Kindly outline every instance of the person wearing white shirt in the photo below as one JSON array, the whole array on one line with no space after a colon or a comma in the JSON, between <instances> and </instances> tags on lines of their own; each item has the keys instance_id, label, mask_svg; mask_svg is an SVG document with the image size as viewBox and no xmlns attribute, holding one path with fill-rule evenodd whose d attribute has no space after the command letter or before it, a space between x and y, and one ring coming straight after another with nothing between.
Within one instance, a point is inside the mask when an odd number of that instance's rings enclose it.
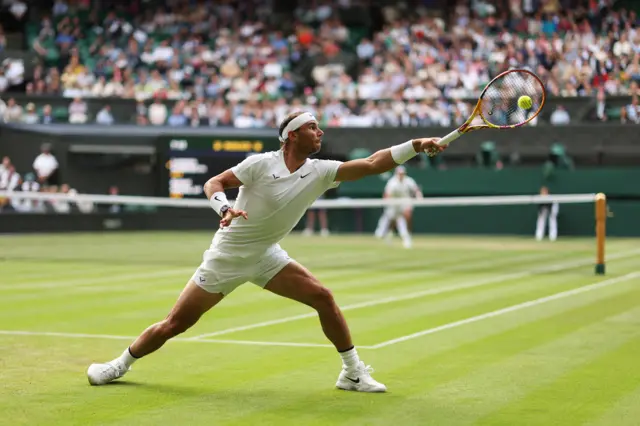
<instances>
[{"instance_id":1,"label":"person wearing white shirt","mask_svg":"<svg viewBox=\"0 0 640 426\"><path fill-rule=\"evenodd\" d=\"M99 124L106 125L110 125L114 123L114 119L110 111L110 107L109 105L105 105L98 113L96 117L96 123Z\"/></svg>"},{"instance_id":2,"label":"person wearing white shirt","mask_svg":"<svg viewBox=\"0 0 640 426\"><path fill-rule=\"evenodd\" d=\"M411 236L408 230L407 221L411 219L413 207L409 202L402 205L393 205L386 207L383 214L380 218L374 235L378 238L382 238L387 236L391 222L395 221L396 227L402 239L405 248L411 248L412 244ZM407 199L411 197L422 198L422 193L415 180L406 175L406 170L404 166L398 166L393 177L386 184L383 197L386 199Z\"/></svg>"},{"instance_id":3,"label":"person wearing white shirt","mask_svg":"<svg viewBox=\"0 0 640 426\"><path fill-rule=\"evenodd\" d=\"M57 172L59 164L56 158L50 151L50 147L48 144L44 144L41 149L41 154L36 157L33 164L33 168L36 172L38 181L41 185L46 184L57 184Z\"/></svg>"},{"instance_id":4,"label":"person wearing white shirt","mask_svg":"<svg viewBox=\"0 0 640 426\"><path fill-rule=\"evenodd\" d=\"M562 105L558 105L551 115L550 120L551 125L566 125L570 123L570 117L568 112Z\"/></svg>"},{"instance_id":5,"label":"person wearing white shirt","mask_svg":"<svg viewBox=\"0 0 640 426\"><path fill-rule=\"evenodd\" d=\"M87 371L88 381L94 385L102 385L124 376L137 359L155 352L170 339L190 328L208 311L245 282L251 282L275 294L304 304L316 310L325 335L340 353L342 368L335 386L340 389L364 392L385 392L387 387L371 378L372 369L361 361L352 340L346 320L330 291L304 267L292 259L279 244L291 231L318 197L343 181L351 181L387 172L425 151L440 152L445 148L437 144L439 138L414 139L376 152L366 159L358 159L345 162L308 158L320 151L323 133L316 118L308 112L297 112L288 116L281 124L278 132L282 148L277 151L249 156L239 164L210 179L203 187L214 211L221 217L219 230L215 233L211 245L204 253L202 262L190 279L169 315L159 322L149 327L118 357L109 362L91 364ZM232 208L226 197L225 190L239 187L239 193ZM166 371L164 364L158 371Z\"/></svg>"},{"instance_id":6,"label":"person wearing white shirt","mask_svg":"<svg viewBox=\"0 0 640 426\"><path fill-rule=\"evenodd\" d=\"M0 176L7 170L11 164L11 161L9 157L8 156L4 156L2 159L2 161L0 164Z\"/></svg>"},{"instance_id":7,"label":"person wearing white shirt","mask_svg":"<svg viewBox=\"0 0 640 426\"><path fill-rule=\"evenodd\" d=\"M6 191L11 192L15 191L18 187L21 181L21 176L16 172L15 167L11 164L7 165L9 166L4 167L0 174L0 191ZM0 211L10 204L10 199L0 197Z\"/></svg>"},{"instance_id":8,"label":"person wearing white shirt","mask_svg":"<svg viewBox=\"0 0 640 426\"><path fill-rule=\"evenodd\" d=\"M164 125L166 121L168 116L168 112L166 107L158 98L148 107L148 113L149 121L154 125Z\"/></svg>"},{"instance_id":9,"label":"person wearing white shirt","mask_svg":"<svg viewBox=\"0 0 640 426\"><path fill-rule=\"evenodd\" d=\"M0 172L0 190L12 191L16 189L20 181L20 174L16 173L15 168L12 163L7 166L3 166Z\"/></svg>"}]
</instances>

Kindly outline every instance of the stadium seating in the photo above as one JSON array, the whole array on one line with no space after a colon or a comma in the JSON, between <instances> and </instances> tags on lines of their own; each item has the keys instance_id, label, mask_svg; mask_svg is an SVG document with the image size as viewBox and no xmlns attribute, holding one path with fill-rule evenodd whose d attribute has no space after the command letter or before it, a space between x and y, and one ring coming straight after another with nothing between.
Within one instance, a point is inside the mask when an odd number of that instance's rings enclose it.
<instances>
[{"instance_id":1,"label":"stadium seating","mask_svg":"<svg viewBox=\"0 0 640 426\"><path fill-rule=\"evenodd\" d=\"M605 89L607 107L601 119L621 120L620 109L630 103L626 98L637 90L636 75L628 70L640 51L640 37L635 29L637 12L606 8L598 2L571 1L549 2L543 10L523 11L518 2L511 2L509 13L503 18L491 1L479 2L471 10L461 2L447 2L446 9L420 7L413 14L403 14L402 4L380 7L357 1L348 7L324 2L314 8L303 3L288 16L270 14L264 2L256 0L253 8L225 1L221 5L186 8L133 1L129 7L89 7L90 1L70 6L63 2L38 14L42 17L26 24L25 43L39 58L42 68L26 78L28 95L56 94L68 97L99 98L99 104L113 103L112 97L127 98L129 105L141 100L148 106L155 98L166 104L169 117L176 101L185 100L181 113L189 119L196 108L200 126L274 127L291 108L313 110L325 126L349 127L455 125L463 120L475 97L491 77L510 67L528 67L541 75L551 96L592 97L599 86ZM590 120L597 109L569 108L571 121ZM241 22L239 17L252 19L229 30L214 17L227 16L230 22ZM115 115L115 122L142 123L135 114ZM93 122L102 106L89 105L89 122ZM604 34L619 28L618 36L611 41ZM537 124L549 122L551 111L546 111ZM218 98L227 104L220 109L213 106ZM56 118L68 120L56 105ZM286 99L284 106L272 106L278 99ZM148 76L159 70L158 78ZM45 104L36 102L39 110Z\"/></svg>"}]
</instances>

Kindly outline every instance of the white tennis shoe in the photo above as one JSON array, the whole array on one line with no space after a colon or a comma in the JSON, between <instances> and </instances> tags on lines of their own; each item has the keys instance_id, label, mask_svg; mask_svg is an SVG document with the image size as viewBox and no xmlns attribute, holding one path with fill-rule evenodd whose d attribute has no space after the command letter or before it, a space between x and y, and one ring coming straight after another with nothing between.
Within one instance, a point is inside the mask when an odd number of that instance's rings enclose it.
<instances>
[{"instance_id":1,"label":"white tennis shoe","mask_svg":"<svg viewBox=\"0 0 640 426\"><path fill-rule=\"evenodd\" d=\"M361 360L354 369L349 370L344 366L336 383L336 387L343 390L348 390L362 392L385 392L387 389L385 385L378 382L372 378L370 374L374 371L372 367L366 366Z\"/></svg>"},{"instance_id":2,"label":"white tennis shoe","mask_svg":"<svg viewBox=\"0 0 640 426\"><path fill-rule=\"evenodd\" d=\"M111 382L125 375L130 369L117 359L107 363L97 364L91 364L87 371L87 375L90 385L103 385Z\"/></svg>"}]
</instances>

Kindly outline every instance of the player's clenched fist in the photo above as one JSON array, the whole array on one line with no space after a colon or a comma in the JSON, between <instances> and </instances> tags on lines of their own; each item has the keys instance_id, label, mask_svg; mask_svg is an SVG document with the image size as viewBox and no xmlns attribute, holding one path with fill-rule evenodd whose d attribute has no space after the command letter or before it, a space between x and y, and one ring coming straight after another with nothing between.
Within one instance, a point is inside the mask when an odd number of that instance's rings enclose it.
<instances>
[{"instance_id":1,"label":"player's clenched fist","mask_svg":"<svg viewBox=\"0 0 640 426\"><path fill-rule=\"evenodd\" d=\"M235 210L231 208L229 208L225 213L223 217L220 221L220 228L223 228L228 226L231 224L232 220L240 216L247 220L248 216L246 212L242 210Z\"/></svg>"},{"instance_id":2,"label":"player's clenched fist","mask_svg":"<svg viewBox=\"0 0 640 426\"><path fill-rule=\"evenodd\" d=\"M419 139L414 139L414 142L417 142L421 148L416 152L424 152L430 156L436 155L446 149L447 145L439 145L438 143L442 138L423 138Z\"/></svg>"}]
</instances>

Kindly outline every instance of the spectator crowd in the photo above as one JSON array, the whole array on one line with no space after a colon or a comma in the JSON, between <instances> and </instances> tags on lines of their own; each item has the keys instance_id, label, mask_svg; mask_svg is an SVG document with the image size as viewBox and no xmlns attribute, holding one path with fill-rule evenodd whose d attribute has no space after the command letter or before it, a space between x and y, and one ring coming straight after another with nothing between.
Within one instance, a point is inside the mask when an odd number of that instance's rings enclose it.
<instances>
[{"instance_id":1,"label":"spectator crowd","mask_svg":"<svg viewBox=\"0 0 640 426\"><path fill-rule=\"evenodd\" d=\"M60 182L58 171L59 163L51 151L51 147L47 144L42 144L41 152L34 160L31 170L21 174L8 156L3 156L0 165L0 191L15 192L24 192L48 194L65 194L73 196L79 193L68 184ZM66 214L74 212L89 213L96 211L93 203L79 200L75 202L44 197L38 200L20 199L0 196L0 213L14 212L23 213L51 213Z\"/></svg>"},{"instance_id":2,"label":"spectator crowd","mask_svg":"<svg viewBox=\"0 0 640 426\"><path fill-rule=\"evenodd\" d=\"M448 16L425 7L409 8L402 2L383 2L378 25L346 25L341 18L347 8L360 7L369 11L370 1L303 0L286 24L274 21L269 0L225 1L166 0L163 6L147 7L140 1L122 2L115 10L102 11L87 1L55 0L53 9L31 28L30 47L41 60L24 84L27 94L59 95L71 100L65 113L53 113L50 105L19 105L9 96L3 96L4 121L90 123L111 124L116 122L110 104L90 115L86 98L127 98L138 102L135 116L128 122L140 125L274 127L292 110L310 109L325 126L344 127L458 125L465 121L479 92L497 73L514 67L531 69L542 79L550 96L597 98L599 119L608 120L607 96L631 95L634 100L615 117L624 122L638 122L637 94L640 77L640 33L636 11L613 9L613 0L452 0ZM573 117L561 105L551 113L550 124L568 124Z\"/></svg>"}]
</instances>

